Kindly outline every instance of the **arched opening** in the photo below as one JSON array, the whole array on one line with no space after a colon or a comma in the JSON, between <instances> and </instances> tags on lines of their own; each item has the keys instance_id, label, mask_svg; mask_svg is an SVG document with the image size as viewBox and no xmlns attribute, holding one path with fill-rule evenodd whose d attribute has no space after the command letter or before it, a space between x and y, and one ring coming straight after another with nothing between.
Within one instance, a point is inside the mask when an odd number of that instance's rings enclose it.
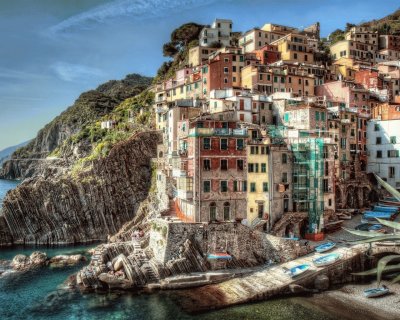
<instances>
[{"instance_id":1,"label":"arched opening","mask_svg":"<svg viewBox=\"0 0 400 320\"><path fill-rule=\"evenodd\" d=\"M294 228L295 228L293 224L291 223L290 223L286 226L285 231L285 237L290 237L290 238L294 237Z\"/></svg>"},{"instance_id":2,"label":"arched opening","mask_svg":"<svg viewBox=\"0 0 400 320\"><path fill-rule=\"evenodd\" d=\"M210 221L215 221L216 219L217 213L217 209L216 204L217 203L213 202L211 203L210 204L209 211L210 217Z\"/></svg>"},{"instance_id":3,"label":"arched opening","mask_svg":"<svg viewBox=\"0 0 400 320\"><path fill-rule=\"evenodd\" d=\"M369 188L365 187L364 188L363 186L362 191L363 200L362 198L363 204L364 208L365 207L369 205L370 193L370 192Z\"/></svg>"},{"instance_id":4,"label":"arched opening","mask_svg":"<svg viewBox=\"0 0 400 320\"><path fill-rule=\"evenodd\" d=\"M230 215L230 204L229 202L225 202L224 205L224 221L228 221L231 220Z\"/></svg>"},{"instance_id":5,"label":"arched opening","mask_svg":"<svg viewBox=\"0 0 400 320\"><path fill-rule=\"evenodd\" d=\"M341 201L342 203L341 196L341 192L340 188L336 186L335 192L336 206L336 207L340 208L341 206Z\"/></svg>"},{"instance_id":6,"label":"arched opening","mask_svg":"<svg viewBox=\"0 0 400 320\"><path fill-rule=\"evenodd\" d=\"M355 208L355 197L356 199L355 188L353 186L349 186L347 189L346 196L346 203L348 208Z\"/></svg>"},{"instance_id":7,"label":"arched opening","mask_svg":"<svg viewBox=\"0 0 400 320\"><path fill-rule=\"evenodd\" d=\"M288 212L289 210L289 199L288 195L285 194L283 200L283 210L284 212Z\"/></svg>"}]
</instances>

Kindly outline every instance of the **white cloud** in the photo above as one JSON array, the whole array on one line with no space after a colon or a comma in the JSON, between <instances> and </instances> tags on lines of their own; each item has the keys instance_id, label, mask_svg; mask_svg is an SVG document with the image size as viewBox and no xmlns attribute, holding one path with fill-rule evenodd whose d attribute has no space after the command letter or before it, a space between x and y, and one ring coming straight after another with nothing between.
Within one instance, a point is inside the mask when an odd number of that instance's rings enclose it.
<instances>
[{"instance_id":1,"label":"white cloud","mask_svg":"<svg viewBox=\"0 0 400 320\"><path fill-rule=\"evenodd\" d=\"M59 62L52 65L51 67L55 73L60 79L68 82L77 81L84 81L88 79L93 77L102 76L103 72L99 69L83 65L66 63L64 62Z\"/></svg>"},{"instance_id":2,"label":"white cloud","mask_svg":"<svg viewBox=\"0 0 400 320\"><path fill-rule=\"evenodd\" d=\"M165 16L171 14L171 11L180 11L195 7L202 6L216 1L218 0L205 0L201 1L197 0L115 0L113 1L99 6L71 17L50 28L50 34L54 35L71 31L75 29L88 28L97 23L103 23L113 18L125 16L133 17L138 20L140 19Z\"/></svg>"}]
</instances>

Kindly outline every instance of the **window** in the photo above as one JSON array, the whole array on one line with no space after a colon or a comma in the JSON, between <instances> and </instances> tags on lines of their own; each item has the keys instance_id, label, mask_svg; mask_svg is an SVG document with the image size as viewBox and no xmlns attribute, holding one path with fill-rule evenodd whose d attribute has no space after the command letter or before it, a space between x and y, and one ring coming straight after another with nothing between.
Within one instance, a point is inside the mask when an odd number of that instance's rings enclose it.
<instances>
[{"instance_id":1,"label":"window","mask_svg":"<svg viewBox=\"0 0 400 320\"><path fill-rule=\"evenodd\" d=\"M258 147L256 146L251 146L250 150L250 154L258 154Z\"/></svg>"},{"instance_id":2,"label":"window","mask_svg":"<svg viewBox=\"0 0 400 320\"><path fill-rule=\"evenodd\" d=\"M325 121L325 113L323 112L320 113L321 119L321 121Z\"/></svg>"},{"instance_id":3,"label":"window","mask_svg":"<svg viewBox=\"0 0 400 320\"><path fill-rule=\"evenodd\" d=\"M221 192L228 192L228 182L226 180L222 180L221 182L220 180L220 188Z\"/></svg>"},{"instance_id":4,"label":"window","mask_svg":"<svg viewBox=\"0 0 400 320\"><path fill-rule=\"evenodd\" d=\"M243 150L244 148L244 140L242 139L237 139L237 150Z\"/></svg>"},{"instance_id":5,"label":"window","mask_svg":"<svg viewBox=\"0 0 400 320\"><path fill-rule=\"evenodd\" d=\"M240 159L238 160L237 161L237 169L239 170L243 170L244 168L244 161Z\"/></svg>"},{"instance_id":6,"label":"window","mask_svg":"<svg viewBox=\"0 0 400 320\"><path fill-rule=\"evenodd\" d=\"M353 129L351 129L350 135L353 137L355 137L355 130Z\"/></svg>"},{"instance_id":7,"label":"window","mask_svg":"<svg viewBox=\"0 0 400 320\"><path fill-rule=\"evenodd\" d=\"M228 67L224 67L224 72L225 74L229 73L229 71Z\"/></svg>"},{"instance_id":8,"label":"window","mask_svg":"<svg viewBox=\"0 0 400 320\"><path fill-rule=\"evenodd\" d=\"M329 190L329 188L328 179L324 179L323 182L323 190L324 192L328 192Z\"/></svg>"},{"instance_id":9,"label":"window","mask_svg":"<svg viewBox=\"0 0 400 320\"><path fill-rule=\"evenodd\" d=\"M282 175L282 183L287 183L288 181L287 177L288 178L287 172L283 172Z\"/></svg>"},{"instance_id":10,"label":"window","mask_svg":"<svg viewBox=\"0 0 400 320\"><path fill-rule=\"evenodd\" d=\"M233 190L234 192L238 192L239 191L238 186L238 182L239 181L235 180L233 182Z\"/></svg>"},{"instance_id":11,"label":"window","mask_svg":"<svg viewBox=\"0 0 400 320\"><path fill-rule=\"evenodd\" d=\"M223 158L220 162L220 167L222 171L224 171L228 170L228 160L224 159Z\"/></svg>"},{"instance_id":12,"label":"window","mask_svg":"<svg viewBox=\"0 0 400 320\"><path fill-rule=\"evenodd\" d=\"M341 138L341 147L342 149L346 149L346 142L347 144L346 138Z\"/></svg>"},{"instance_id":13,"label":"window","mask_svg":"<svg viewBox=\"0 0 400 320\"><path fill-rule=\"evenodd\" d=\"M211 181L207 180L206 180L204 181L203 182L203 192L208 193L211 191Z\"/></svg>"},{"instance_id":14,"label":"window","mask_svg":"<svg viewBox=\"0 0 400 320\"><path fill-rule=\"evenodd\" d=\"M257 174L259 171L259 165L260 164L256 163L254 165L254 170Z\"/></svg>"},{"instance_id":15,"label":"window","mask_svg":"<svg viewBox=\"0 0 400 320\"><path fill-rule=\"evenodd\" d=\"M381 150L377 150L376 157L377 158L382 158L382 151Z\"/></svg>"},{"instance_id":16,"label":"window","mask_svg":"<svg viewBox=\"0 0 400 320\"><path fill-rule=\"evenodd\" d=\"M223 150L227 150L228 148L228 139L221 139L220 142L220 149Z\"/></svg>"},{"instance_id":17,"label":"window","mask_svg":"<svg viewBox=\"0 0 400 320\"><path fill-rule=\"evenodd\" d=\"M228 78L224 78L224 83L227 84L228 82Z\"/></svg>"},{"instance_id":18,"label":"window","mask_svg":"<svg viewBox=\"0 0 400 320\"><path fill-rule=\"evenodd\" d=\"M294 59L297 59L298 57L297 53L294 53Z\"/></svg>"},{"instance_id":19,"label":"window","mask_svg":"<svg viewBox=\"0 0 400 320\"><path fill-rule=\"evenodd\" d=\"M242 182L242 190L243 192L247 192L247 181L245 180L243 181Z\"/></svg>"},{"instance_id":20,"label":"window","mask_svg":"<svg viewBox=\"0 0 400 320\"><path fill-rule=\"evenodd\" d=\"M395 167L389 167L389 178L395 178Z\"/></svg>"},{"instance_id":21,"label":"window","mask_svg":"<svg viewBox=\"0 0 400 320\"><path fill-rule=\"evenodd\" d=\"M256 183L252 182L251 184L250 182L250 192L256 192Z\"/></svg>"},{"instance_id":22,"label":"window","mask_svg":"<svg viewBox=\"0 0 400 320\"><path fill-rule=\"evenodd\" d=\"M210 210L210 221L215 221L216 219L217 214L217 210L215 202L212 202L210 205L209 212Z\"/></svg>"},{"instance_id":23,"label":"window","mask_svg":"<svg viewBox=\"0 0 400 320\"><path fill-rule=\"evenodd\" d=\"M203 149L206 150L211 150L211 139L209 138L203 138Z\"/></svg>"},{"instance_id":24,"label":"window","mask_svg":"<svg viewBox=\"0 0 400 320\"><path fill-rule=\"evenodd\" d=\"M381 144L382 140L381 137L376 137L376 143L377 145Z\"/></svg>"},{"instance_id":25,"label":"window","mask_svg":"<svg viewBox=\"0 0 400 320\"><path fill-rule=\"evenodd\" d=\"M287 154L286 153L282 153L282 163L285 164L287 163Z\"/></svg>"},{"instance_id":26,"label":"window","mask_svg":"<svg viewBox=\"0 0 400 320\"><path fill-rule=\"evenodd\" d=\"M268 192L268 183L267 182L263 182L263 192Z\"/></svg>"},{"instance_id":27,"label":"window","mask_svg":"<svg viewBox=\"0 0 400 320\"><path fill-rule=\"evenodd\" d=\"M248 166L248 172L250 173L254 172L254 164L253 163L249 163Z\"/></svg>"},{"instance_id":28,"label":"window","mask_svg":"<svg viewBox=\"0 0 400 320\"><path fill-rule=\"evenodd\" d=\"M203 168L206 172L207 171L211 170L211 163L210 159L204 159L203 162Z\"/></svg>"},{"instance_id":29,"label":"window","mask_svg":"<svg viewBox=\"0 0 400 320\"><path fill-rule=\"evenodd\" d=\"M224 205L224 219L225 221L230 220L230 204L229 202L225 202Z\"/></svg>"},{"instance_id":30,"label":"window","mask_svg":"<svg viewBox=\"0 0 400 320\"><path fill-rule=\"evenodd\" d=\"M392 144L396 144L397 143L396 136L391 136L390 139L390 143Z\"/></svg>"},{"instance_id":31,"label":"window","mask_svg":"<svg viewBox=\"0 0 400 320\"><path fill-rule=\"evenodd\" d=\"M380 129L379 124L374 124L374 131L379 131Z\"/></svg>"},{"instance_id":32,"label":"window","mask_svg":"<svg viewBox=\"0 0 400 320\"><path fill-rule=\"evenodd\" d=\"M266 173L266 163L261 163L261 171L262 173Z\"/></svg>"},{"instance_id":33,"label":"window","mask_svg":"<svg viewBox=\"0 0 400 320\"><path fill-rule=\"evenodd\" d=\"M400 151L398 150L388 150L387 153L388 158L398 158L400 153Z\"/></svg>"}]
</instances>

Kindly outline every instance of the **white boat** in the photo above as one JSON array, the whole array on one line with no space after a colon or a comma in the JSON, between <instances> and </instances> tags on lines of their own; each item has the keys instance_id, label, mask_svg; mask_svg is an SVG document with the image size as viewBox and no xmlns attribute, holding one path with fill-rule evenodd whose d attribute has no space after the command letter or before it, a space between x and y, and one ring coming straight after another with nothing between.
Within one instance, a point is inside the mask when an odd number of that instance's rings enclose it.
<instances>
[{"instance_id":1,"label":"white boat","mask_svg":"<svg viewBox=\"0 0 400 320\"><path fill-rule=\"evenodd\" d=\"M332 253L320 257L313 260L314 265L318 266L319 267L326 266L334 263L340 259L342 257L337 253Z\"/></svg>"},{"instance_id":2,"label":"white boat","mask_svg":"<svg viewBox=\"0 0 400 320\"><path fill-rule=\"evenodd\" d=\"M292 278L296 277L305 272L310 268L310 265L306 264L302 264L304 265L298 265L294 267L289 269L289 273Z\"/></svg>"},{"instance_id":3,"label":"white boat","mask_svg":"<svg viewBox=\"0 0 400 320\"><path fill-rule=\"evenodd\" d=\"M332 242L329 242L322 244L316 247L315 246L315 251L319 253L322 253L328 251L332 249L336 246L336 243Z\"/></svg>"},{"instance_id":4,"label":"white boat","mask_svg":"<svg viewBox=\"0 0 400 320\"><path fill-rule=\"evenodd\" d=\"M387 294L388 292L389 294L389 289L387 288L370 288L372 289L368 289L364 290L364 296L368 298L370 298L382 296Z\"/></svg>"}]
</instances>

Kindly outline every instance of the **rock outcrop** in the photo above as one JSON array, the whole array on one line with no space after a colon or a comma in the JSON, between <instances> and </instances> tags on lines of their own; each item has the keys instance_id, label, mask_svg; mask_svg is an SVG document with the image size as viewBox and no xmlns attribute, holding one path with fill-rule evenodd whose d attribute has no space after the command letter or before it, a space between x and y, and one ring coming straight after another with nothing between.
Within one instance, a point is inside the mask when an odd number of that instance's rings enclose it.
<instances>
[{"instance_id":1,"label":"rock outcrop","mask_svg":"<svg viewBox=\"0 0 400 320\"><path fill-rule=\"evenodd\" d=\"M76 254L78 255L59 255L51 258L48 262L51 267L62 267L75 265L80 262L83 262L87 260L86 257L80 254Z\"/></svg>"},{"instance_id":2,"label":"rock outcrop","mask_svg":"<svg viewBox=\"0 0 400 320\"><path fill-rule=\"evenodd\" d=\"M3 214L0 218L0 245L15 243L53 244L60 243L75 243L101 239L105 240L108 234L115 234L125 223L133 218L142 201L146 199L151 183L151 158L156 157L156 148L160 138L158 132L150 131L137 134L126 141L121 142L114 146L107 157L94 160L91 165L73 174L66 174L47 179L40 176L26 180L14 190L9 192L3 202Z\"/></svg>"},{"instance_id":3,"label":"rock outcrop","mask_svg":"<svg viewBox=\"0 0 400 320\"><path fill-rule=\"evenodd\" d=\"M64 173L67 166L80 157L86 156L91 150L90 144L77 146L69 145L61 153L50 159L46 158L54 151L62 146L64 142L80 131L84 126L97 120L113 111L115 107L127 98L135 96L141 92L151 84L151 78L141 76L137 74L133 74L120 81L113 80L101 85L96 89L81 94L74 104L45 126L29 144L15 151L12 155L10 160L4 162L3 167L0 171L0 178L7 179L23 179L41 175L46 177Z\"/></svg>"},{"instance_id":4,"label":"rock outcrop","mask_svg":"<svg viewBox=\"0 0 400 320\"><path fill-rule=\"evenodd\" d=\"M47 261L47 257L46 253L40 252L33 252L29 257L25 255L21 254L16 255L13 259L11 263L11 267L15 270L20 271L26 271L33 268L38 267L45 265Z\"/></svg>"}]
</instances>

